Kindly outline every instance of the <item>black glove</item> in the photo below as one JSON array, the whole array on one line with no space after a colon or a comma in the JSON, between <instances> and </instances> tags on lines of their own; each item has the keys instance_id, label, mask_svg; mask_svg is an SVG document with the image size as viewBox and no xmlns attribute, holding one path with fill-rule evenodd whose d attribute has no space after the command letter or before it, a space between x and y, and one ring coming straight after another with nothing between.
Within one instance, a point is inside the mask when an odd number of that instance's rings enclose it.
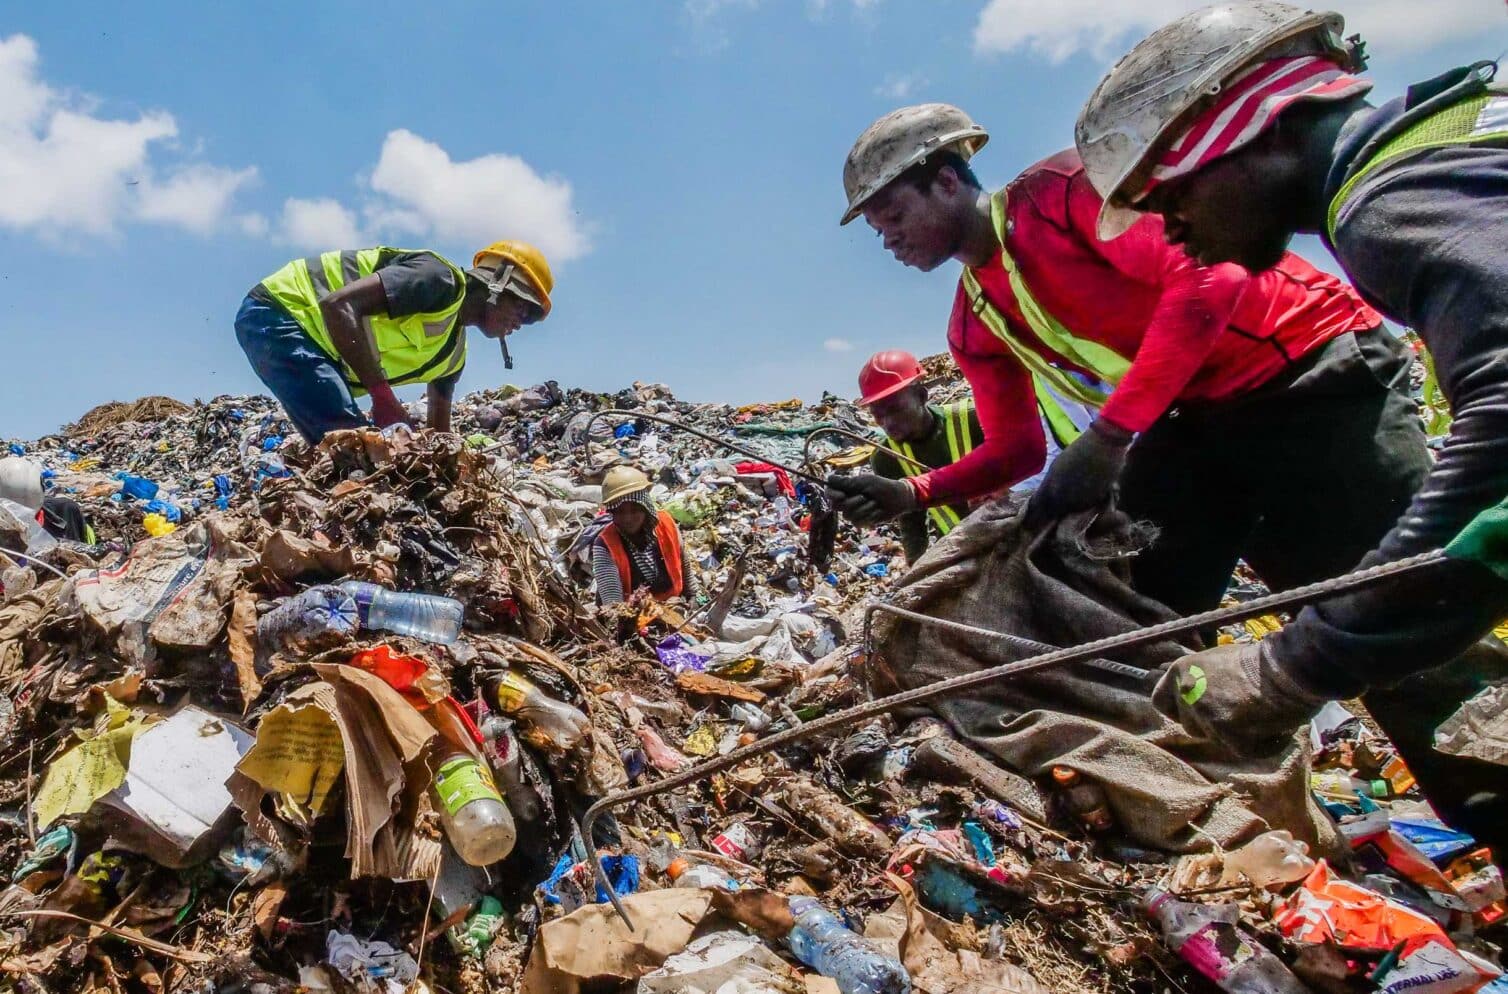
<instances>
[{"instance_id":1,"label":"black glove","mask_svg":"<svg viewBox=\"0 0 1508 994\"><path fill-rule=\"evenodd\" d=\"M1278 663L1266 642L1228 644L1182 657L1162 676L1152 693L1153 704L1160 712L1180 722L1194 736L1226 744L1240 754L1250 756L1268 755L1285 745L1295 730L1315 715L1326 699L1303 686Z\"/></svg>"},{"instance_id":2,"label":"black glove","mask_svg":"<svg viewBox=\"0 0 1508 994\"><path fill-rule=\"evenodd\" d=\"M1101 506L1108 500L1122 472L1133 435L1098 418L1078 438L1057 455L1028 504L1027 521L1039 523L1055 520L1068 514Z\"/></svg>"},{"instance_id":3,"label":"black glove","mask_svg":"<svg viewBox=\"0 0 1508 994\"><path fill-rule=\"evenodd\" d=\"M914 489L905 480L892 480L872 474L853 476L835 476L828 479L827 495L841 512L856 523L869 525L895 517L919 507Z\"/></svg>"}]
</instances>

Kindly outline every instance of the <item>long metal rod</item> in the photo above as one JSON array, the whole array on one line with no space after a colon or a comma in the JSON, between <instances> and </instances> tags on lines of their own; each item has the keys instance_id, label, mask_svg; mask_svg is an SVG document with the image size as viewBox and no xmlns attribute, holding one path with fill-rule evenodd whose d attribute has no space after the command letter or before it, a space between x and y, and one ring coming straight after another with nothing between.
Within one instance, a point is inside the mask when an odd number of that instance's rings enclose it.
<instances>
[{"instance_id":1,"label":"long metal rod","mask_svg":"<svg viewBox=\"0 0 1508 994\"><path fill-rule=\"evenodd\" d=\"M820 486L826 486L826 479L805 470L783 465L762 454L729 441L717 437L674 419L659 415L642 412L617 409L605 409L594 414L587 422L583 444L589 459L591 454L592 438L592 428L598 419L609 416L618 416L635 419L645 419L681 430L759 462L763 462Z\"/></svg>"},{"instance_id":2,"label":"long metal rod","mask_svg":"<svg viewBox=\"0 0 1508 994\"><path fill-rule=\"evenodd\" d=\"M592 855L596 879L631 932L635 928L601 866L592 831L598 818L607 811L714 775L764 753L812 736L844 729L905 706L1045 668L1069 664L1207 628L1308 605L1316 601L1424 571L1444 561L1444 552L1432 551L1238 604L1154 625L967 674L864 703L796 726L650 783L615 793L596 802L582 815L581 833ZM873 615L882 611L921 624L975 637L1011 641L1020 637L940 618L936 618L877 601L866 609L863 644L869 650Z\"/></svg>"}]
</instances>

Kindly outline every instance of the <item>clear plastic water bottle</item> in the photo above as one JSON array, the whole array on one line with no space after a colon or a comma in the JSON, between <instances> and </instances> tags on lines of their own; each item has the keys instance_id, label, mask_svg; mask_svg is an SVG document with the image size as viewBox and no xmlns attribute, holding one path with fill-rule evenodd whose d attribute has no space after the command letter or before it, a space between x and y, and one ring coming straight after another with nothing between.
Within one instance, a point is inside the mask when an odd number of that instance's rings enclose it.
<instances>
[{"instance_id":1,"label":"clear plastic water bottle","mask_svg":"<svg viewBox=\"0 0 1508 994\"><path fill-rule=\"evenodd\" d=\"M911 980L904 965L846 927L837 916L810 897L791 897L788 904L796 919L795 925L786 937L786 943L798 960L835 982L843 994L910 994Z\"/></svg>"},{"instance_id":2,"label":"clear plastic water bottle","mask_svg":"<svg viewBox=\"0 0 1508 994\"><path fill-rule=\"evenodd\" d=\"M384 630L434 643L451 644L459 637L464 617L464 607L461 602L448 597L418 593L393 591L376 584L359 581L346 581L339 586L355 598L363 628Z\"/></svg>"},{"instance_id":3,"label":"clear plastic water bottle","mask_svg":"<svg viewBox=\"0 0 1508 994\"><path fill-rule=\"evenodd\" d=\"M1196 970L1229 994L1304 994L1309 989L1291 973L1281 960L1239 927L1239 910L1234 904L1206 905L1175 900L1166 892L1154 887L1143 893L1142 904L1150 918L1159 925L1169 946Z\"/></svg>"}]
</instances>

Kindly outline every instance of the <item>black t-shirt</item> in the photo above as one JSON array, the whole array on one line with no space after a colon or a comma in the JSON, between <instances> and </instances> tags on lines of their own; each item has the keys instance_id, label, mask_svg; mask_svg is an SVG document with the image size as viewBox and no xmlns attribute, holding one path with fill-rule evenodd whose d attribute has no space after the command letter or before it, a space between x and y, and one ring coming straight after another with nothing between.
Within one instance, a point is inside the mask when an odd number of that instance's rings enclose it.
<instances>
[{"instance_id":1,"label":"black t-shirt","mask_svg":"<svg viewBox=\"0 0 1508 994\"><path fill-rule=\"evenodd\" d=\"M465 291L464 277L458 281L455 271L433 253L426 251L397 252L380 258L375 272L383 286L386 295L389 315L395 318L441 310L454 303Z\"/></svg>"}]
</instances>

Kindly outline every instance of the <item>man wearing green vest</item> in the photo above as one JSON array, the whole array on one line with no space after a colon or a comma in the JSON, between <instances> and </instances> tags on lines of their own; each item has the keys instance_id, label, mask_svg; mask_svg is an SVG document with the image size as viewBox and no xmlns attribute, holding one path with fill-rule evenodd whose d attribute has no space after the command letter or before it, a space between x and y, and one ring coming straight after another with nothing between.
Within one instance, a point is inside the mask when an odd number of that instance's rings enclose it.
<instances>
[{"instance_id":1,"label":"man wearing green vest","mask_svg":"<svg viewBox=\"0 0 1508 994\"><path fill-rule=\"evenodd\" d=\"M962 109L929 103L885 114L859 137L845 162L846 221L862 216L901 263L928 272L954 259L964 263L947 328L948 348L971 387L985 441L955 463L896 482L868 474L833 478L834 504L853 518L873 520L989 496L1041 472L1049 451L1042 420L1069 445L1055 458L1027 507L1041 521L1103 504L1119 487L1120 507L1159 526L1157 540L1131 564L1137 589L1185 614L1217 605L1242 557L1276 588L1340 573L1364 554L1404 508L1428 467L1428 450L1404 381L1411 356L1345 283L1288 254L1275 271L1254 276L1235 266L1201 267L1164 241L1161 225L1149 218L1110 244L1096 238L1100 202L1072 149L1040 161L993 195L983 189L967 161L988 136ZM1347 480L1347 514L1330 514L1334 498L1321 486L1338 476ZM1314 432L1316 423L1341 427L1357 444L1340 449ZM1064 408L1065 399L1097 411L1088 429L1080 430Z\"/></svg>"},{"instance_id":2,"label":"man wearing green vest","mask_svg":"<svg viewBox=\"0 0 1508 994\"><path fill-rule=\"evenodd\" d=\"M354 398L364 393L372 396L371 422L381 428L410 421L392 387L409 383L426 383L429 427L449 431L453 390L466 361L466 327L477 327L489 338L499 340L510 369L506 336L548 315L554 279L542 254L526 242L500 241L477 253L466 271L433 251L382 247L331 252L292 261L250 290L235 321L237 338L257 374L282 404L298 431L313 445L329 431L368 425Z\"/></svg>"},{"instance_id":3,"label":"man wearing green vest","mask_svg":"<svg viewBox=\"0 0 1508 994\"><path fill-rule=\"evenodd\" d=\"M966 401L945 405L930 404L921 364L909 351L890 350L874 354L859 372L860 406L868 407L877 424L886 432L888 445L902 456L877 448L869 463L874 473L888 479L898 480L957 462L983 441L983 433L973 403ZM896 521L907 560L913 564L928 548L928 519L941 537L946 534L970 512L966 502L910 511Z\"/></svg>"},{"instance_id":4,"label":"man wearing green vest","mask_svg":"<svg viewBox=\"0 0 1508 994\"><path fill-rule=\"evenodd\" d=\"M1297 231L1319 233L1359 290L1382 311L1417 332L1428 348L1454 420L1429 474L1411 502L1362 562L1369 566L1444 547L1450 558L1430 571L1308 607L1281 632L1254 645L1221 647L1180 660L1157 688L1159 704L1191 729L1257 751L1303 722L1327 700L1347 699L1379 685L1414 694L1414 731L1428 752L1431 730L1473 686L1508 677L1499 643L1480 639L1508 614L1508 88L1493 83L1494 63L1478 63L1411 86L1404 97L1371 107L1357 44L1345 40L1341 15L1257 0L1189 13L1147 37L1103 79L1080 114L1076 134L1087 175L1106 201L1099 231L1111 238L1141 211L1163 216L1168 238L1205 263L1235 262L1255 272L1272 266ZM1423 769L1404 751L1421 785L1439 809L1441 796L1462 800L1440 813L1485 842L1508 848L1508 798L1501 767L1463 758L1437 772ZM1318 420L1312 430L1340 453L1350 442ZM1348 493L1338 471L1334 493Z\"/></svg>"}]
</instances>

